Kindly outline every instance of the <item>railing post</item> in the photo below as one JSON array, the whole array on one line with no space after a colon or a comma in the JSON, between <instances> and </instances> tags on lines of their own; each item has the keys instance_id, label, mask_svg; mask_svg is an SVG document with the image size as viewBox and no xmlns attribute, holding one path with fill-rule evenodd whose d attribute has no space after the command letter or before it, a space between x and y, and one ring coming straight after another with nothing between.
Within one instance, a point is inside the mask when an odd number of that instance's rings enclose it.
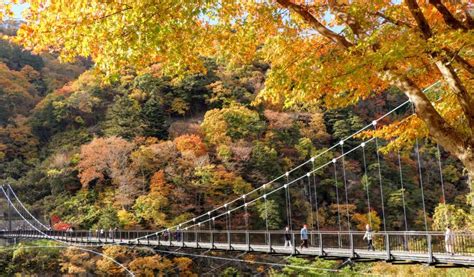
<instances>
[{"instance_id":1,"label":"railing post","mask_svg":"<svg viewBox=\"0 0 474 277\"><path fill-rule=\"evenodd\" d=\"M185 232L181 231L181 228L179 232L178 230L177 237L178 235L181 240L181 243L182 247L185 247L185 242L184 235L185 237Z\"/></svg>"},{"instance_id":2,"label":"railing post","mask_svg":"<svg viewBox=\"0 0 474 277\"><path fill-rule=\"evenodd\" d=\"M249 234L248 230L246 230L246 237L247 251L251 251L250 241Z\"/></svg>"},{"instance_id":3,"label":"railing post","mask_svg":"<svg viewBox=\"0 0 474 277\"><path fill-rule=\"evenodd\" d=\"M428 254L428 264L432 264L433 263L433 259L432 242L432 238L431 234L427 234L427 238Z\"/></svg>"},{"instance_id":4,"label":"railing post","mask_svg":"<svg viewBox=\"0 0 474 277\"><path fill-rule=\"evenodd\" d=\"M228 246L228 250L232 250L231 235L229 230L227 230L227 236Z\"/></svg>"},{"instance_id":5,"label":"railing post","mask_svg":"<svg viewBox=\"0 0 474 277\"><path fill-rule=\"evenodd\" d=\"M297 254L296 245L295 234L294 232L290 233L292 234L292 245L293 249L292 250L292 254L295 255Z\"/></svg>"},{"instance_id":6,"label":"railing post","mask_svg":"<svg viewBox=\"0 0 474 277\"><path fill-rule=\"evenodd\" d=\"M353 234L354 233L350 232L350 241L351 257L353 258L355 257L354 242L353 238Z\"/></svg>"},{"instance_id":7,"label":"railing post","mask_svg":"<svg viewBox=\"0 0 474 277\"><path fill-rule=\"evenodd\" d=\"M169 230L168 232L168 238L169 246L172 246L172 234Z\"/></svg>"},{"instance_id":8,"label":"railing post","mask_svg":"<svg viewBox=\"0 0 474 277\"><path fill-rule=\"evenodd\" d=\"M210 237L211 249L214 249L214 233L211 229L210 233Z\"/></svg>"},{"instance_id":9,"label":"railing post","mask_svg":"<svg viewBox=\"0 0 474 277\"><path fill-rule=\"evenodd\" d=\"M199 248L199 235L196 229L195 230L195 238L196 248Z\"/></svg>"},{"instance_id":10,"label":"railing post","mask_svg":"<svg viewBox=\"0 0 474 277\"><path fill-rule=\"evenodd\" d=\"M385 259L388 261L392 260L391 259L390 245L389 234L387 233L385 233L385 242L387 258Z\"/></svg>"},{"instance_id":11,"label":"railing post","mask_svg":"<svg viewBox=\"0 0 474 277\"><path fill-rule=\"evenodd\" d=\"M269 253L272 253L273 251L272 245L271 234L270 232L267 233L268 237L268 241Z\"/></svg>"},{"instance_id":12,"label":"railing post","mask_svg":"<svg viewBox=\"0 0 474 277\"><path fill-rule=\"evenodd\" d=\"M324 254L323 246L322 233L319 233L319 244L320 252L320 256L323 256Z\"/></svg>"}]
</instances>

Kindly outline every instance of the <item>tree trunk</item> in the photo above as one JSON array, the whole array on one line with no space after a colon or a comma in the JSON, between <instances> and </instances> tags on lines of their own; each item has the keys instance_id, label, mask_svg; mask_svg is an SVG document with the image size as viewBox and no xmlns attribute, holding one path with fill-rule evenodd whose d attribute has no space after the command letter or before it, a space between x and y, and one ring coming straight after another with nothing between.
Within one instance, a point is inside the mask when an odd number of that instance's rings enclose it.
<instances>
[{"instance_id":1,"label":"tree trunk","mask_svg":"<svg viewBox=\"0 0 474 277\"><path fill-rule=\"evenodd\" d=\"M471 130L474 130L474 102L472 98L463 84L461 80L455 71L451 64L449 64L443 57L441 60L437 60L435 63L439 70L451 89L454 93L466 117L469 126Z\"/></svg>"},{"instance_id":2,"label":"tree trunk","mask_svg":"<svg viewBox=\"0 0 474 277\"><path fill-rule=\"evenodd\" d=\"M470 159L462 163L466 166L468 177L468 185L470 189L470 192L467 197L467 202L470 204L471 208L471 215L474 215L474 156L472 153L474 151L471 151L471 157Z\"/></svg>"},{"instance_id":3,"label":"tree trunk","mask_svg":"<svg viewBox=\"0 0 474 277\"><path fill-rule=\"evenodd\" d=\"M421 89L416 86L411 80L404 76L401 76L388 69L381 77L386 80L392 85L397 87L403 91L414 105L417 116L425 122L429 130L430 135L448 152L459 159L467 170L469 179L468 181L471 191L468 201L472 208L474 208L474 144L472 138L463 136L460 134L441 117Z\"/></svg>"}]
</instances>

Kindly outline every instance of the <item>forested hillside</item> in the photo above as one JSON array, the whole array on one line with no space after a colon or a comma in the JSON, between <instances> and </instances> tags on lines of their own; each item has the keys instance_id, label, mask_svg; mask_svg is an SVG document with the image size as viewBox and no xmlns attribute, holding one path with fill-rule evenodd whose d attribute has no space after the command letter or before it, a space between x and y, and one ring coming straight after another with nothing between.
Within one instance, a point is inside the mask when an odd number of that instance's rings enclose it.
<instances>
[{"instance_id":1,"label":"forested hillside","mask_svg":"<svg viewBox=\"0 0 474 277\"><path fill-rule=\"evenodd\" d=\"M361 22L357 27L336 16L332 27L346 24L350 27L337 34L331 30L319 31L328 41L313 39L302 26L316 24L310 13L322 13L322 8L309 11L291 1L278 1L278 10L285 8L301 17L278 14L273 4L234 6L216 4L215 10L186 1L175 19L168 16L168 12L145 1L126 7L112 1L106 12L95 22L72 8L64 9L51 4L48 16L41 5L33 5L29 24L23 25L17 33L18 23L2 24L0 46L0 184L10 184L30 211L54 230L68 225L77 230L160 230L193 218L261 186L331 147L410 98L412 103L377 122L383 127L374 132L383 151L373 144L366 145L363 163L359 153L351 153L342 161L344 169L332 167L314 173L314 184L318 185L318 196L314 199L308 183L303 180L288 189L292 204L292 225L296 228L308 223L310 229L341 230L341 225L362 231L369 222L374 230L408 231L429 229L443 231L448 224L456 231L474 230L469 181L472 176L472 112L450 91L462 88L470 96L470 70L449 71L451 66L430 61L444 55L452 61L464 55L472 33L471 26L436 38L433 33L445 31L441 17L428 9L427 18L435 28L421 36L415 26L421 19L405 19L408 10L385 9L385 1L371 5L354 4L354 10L336 3L332 9L346 12ZM122 276L125 270L105 258L75 249L39 248L55 245L45 240L0 249L0 276L18 273L47 275L88 274ZM167 275L198 276L212 266L212 262L160 255L148 249L107 246L100 249L101 253L122 263L139 276ZM247 222L254 229L284 230L287 223L285 196L282 190L264 202L259 201L245 212L239 209L232 216L231 229L244 230ZM383 263L358 264L341 272L348 276L362 272L378 274L445 274L470 275L465 269L421 271L419 266L393 267ZM232 264L218 269L222 277L260 273L276 276L298 276L292 268L266 269L257 265ZM364 132L333 152L328 152L295 172L303 175L364 141ZM290 264L315 267L314 277L322 273L317 268L337 268L341 262L292 258ZM459 74L455 82L439 83L446 71ZM364 14L378 16L379 9L390 14L381 19L365 19ZM164 16L156 27L148 21L158 14ZM216 220L214 228L224 230L225 220ZM133 14L117 19L113 16L131 10ZM449 47L460 47L454 57ZM425 94L421 89L436 82ZM441 73L430 74L437 65ZM412 113L409 121L399 121ZM246 260L257 259L252 253ZM462 143L455 138L467 137ZM458 86L464 80L467 87ZM421 179L425 194L420 189ZM370 191L370 204L366 198Z\"/></svg>"},{"instance_id":2,"label":"forested hillside","mask_svg":"<svg viewBox=\"0 0 474 277\"><path fill-rule=\"evenodd\" d=\"M354 108L327 111L316 105L290 109L264 103L254 104L255 97L265 84L265 75L269 65L255 62L232 72L212 60L206 60L207 73L186 75L183 79L164 76L158 67L151 67L145 74L127 70L114 82L104 83L87 61L73 64L62 64L52 56L36 56L6 41L2 41L1 87L0 172L2 182L10 183L38 217L48 223L52 215L79 229L160 229L193 217L265 183L341 140L405 99L395 90L388 91L383 97L360 103ZM362 230L367 222L363 182L377 183L375 149L369 149L369 175L364 175L361 162L347 160L350 206L335 204L334 180L330 171L320 175L319 220L329 229L337 229L336 215L338 208L350 211L353 225ZM456 217L450 220L460 229L468 227L465 213L467 188L460 164L444 153L443 169L447 200ZM387 189L390 229L403 230L401 195L396 157L388 157L390 163L383 170L390 177L384 180ZM423 222L414 155L406 152L406 173L410 228L422 227ZM426 175L428 209L435 229L443 227L444 212L434 218L434 211L441 198L439 175ZM297 226L310 220L305 183L291 190L297 209L294 215ZM269 201L271 229L283 229L285 216L281 197ZM428 141L422 145L423 163L427 169L437 165L434 145ZM233 222L233 229L243 229L245 215L239 213ZM263 224L264 216L262 206L252 211L263 221L251 222L256 226ZM374 228L380 229L380 210L373 210ZM374 204L381 200L374 185ZM74 250L68 250L67 256L83 255ZM99 263L97 269L107 272L110 268ZM51 263L51 270L60 265ZM123 251L111 248L105 251ZM116 258L124 254L113 253ZM71 268L63 265L65 271Z\"/></svg>"}]
</instances>

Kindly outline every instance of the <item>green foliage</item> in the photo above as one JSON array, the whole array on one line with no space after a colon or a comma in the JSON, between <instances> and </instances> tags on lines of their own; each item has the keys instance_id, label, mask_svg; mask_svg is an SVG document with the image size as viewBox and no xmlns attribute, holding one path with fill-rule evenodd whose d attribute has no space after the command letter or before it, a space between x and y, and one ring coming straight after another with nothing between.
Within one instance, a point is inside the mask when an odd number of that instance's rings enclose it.
<instances>
[{"instance_id":1,"label":"green foliage","mask_svg":"<svg viewBox=\"0 0 474 277\"><path fill-rule=\"evenodd\" d=\"M11 276L15 274L28 275L42 273L42 274L51 275L59 271L60 254L61 250L60 248L55 248L56 244L55 242L38 240L40 241L25 243L21 243L11 248L0 248L0 263L2 270L1 274L7 274L1 276Z\"/></svg>"},{"instance_id":2,"label":"green foliage","mask_svg":"<svg viewBox=\"0 0 474 277\"><path fill-rule=\"evenodd\" d=\"M143 107L141 111L141 118L144 125L144 129L143 134L146 136L151 136L163 139L167 137L167 129L168 127L166 115L164 111L164 108L160 101L157 97L153 96L147 100Z\"/></svg>"},{"instance_id":3,"label":"green foliage","mask_svg":"<svg viewBox=\"0 0 474 277\"><path fill-rule=\"evenodd\" d=\"M265 130L265 123L260 118L258 113L242 106L236 105L231 107L220 109L222 110L215 109L208 111L205 116L202 126L207 141L212 144L217 145L224 144L241 139L243 139L251 141L259 137L259 135Z\"/></svg>"},{"instance_id":4,"label":"green foliage","mask_svg":"<svg viewBox=\"0 0 474 277\"><path fill-rule=\"evenodd\" d=\"M106 208L102 208L100 214L98 221L95 225L96 228L103 228L107 230L107 229L117 227L119 226L119 220L116 209L114 209L114 208L110 206Z\"/></svg>"},{"instance_id":5,"label":"green foliage","mask_svg":"<svg viewBox=\"0 0 474 277\"><path fill-rule=\"evenodd\" d=\"M338 263L337 261L326 260L317 258L313 261L301 258L292 257L288 259L289 265L285 267L280 271L271 271L270 276L280 277L287 276L297 276L303 273L307 276L338 276L337 273L330 271L336 268Z\"/></svg>"},{"instance_id":6,"label":"green foliage","mask_svg":"<svg viewBox=\"0 0 474 277\"><path fill-rule=\"evenodd\" d=\"M444 204L440 203L435 209L433 216L433 220L432 227L433 230L445 230L448 225L455 230L474 230L474 215L468 213L464 210L453 205L449 204Z\"/></svg>"},{"instance_id":7,"label":"green foliage","mask_svg":"<svg viewBox=\"0 0 474 277\"><path fill-rule=\"evenodd\" d=\"M237 269L233 267L228 267L224 269L220 274L221 277L240 277L241 275L238 269Z\"/></svg>"},{"instance_id":8,"label":"green foliage","mask_svg":"<svg viewBox=\"0 0 474 277\"><path fill-rule=\"evenodd\" d=\"M252 149L251 158L250 162L252 166L262 172L266 175L272 178L281 174L282 170L281 166L279 164L278 154L277 154L276 150L268 146L261 142L256 141Z\"/></svg>"},{"instance_id":9,"label":"green foliage","mask_svg":"<svg viewBox=\"0 0 474 277\"><path fill-rule=\"evenodd\" d=\"M21 70L24 66L28 65L32 67L36 70L40 70L44 67L44 63L41 57L36 55L30 54L32 52L26 51L19 46L11 43L0 38L0 62L6 63L9 68L17 71Z\"/></svg>"},{"instance_id":10,"label":"green foliage","mask_svg":"<svg viewBox=\"0 0 474 277\"><path fill-rule=\"evenodd\" d=\"M163 212L167 210L168 204L168 200L164 196L155 193L155 194L144 195L137 198L133 207L136 218L140 221L146 225L151 226L155 228L160 228L167 225L166 218L166 214Z\"/></svg>"},{"instance_id":11,"label":"green foliage","mask_svg":"<svg viewBox=\"0 0 474 277\"><path fill-rule=\"evenodd\" d=\"M57 196L56 199L57 206L53 212L53 214L56 214L62 218L66 222L88 229L98 221L101 217L101 211L95 206L95 202L97 199L97 195L94 191L82 190L72 197L67 195L62 196Z\"/></svg>"},{"instance_id":12,"label":"green foliage","mask_svg":"<svg viewBox=\"0 0 474 277\"><path fill-rule=\"evenodd\" d=\"M316 150L312 142L309 138L300 138L297 145L295 145L296 150L298 151L299 156L303 161L303 159L307 159L313 156L315 156Z\"/></svg>"},{"instance_id":13,"label":"green foliage","mask_svg":"<svg viewBox=\"0 0 474 277\"><path fill-rule=\"evenodd\" d=\"M337 140L341 140L345 138L364 127L364 125L360 117L352 114L347 118L335 121L333 127L333 137L337 139Z\"/></svg>"},{"instance_id":14,"label":"green foliage","mask_svg":"<svg viewBox=\"0 0 474 277\"><path fill-rule=\"evenodd\" d=\"M137 101L133 100L129 96L125 95L123 96L116 96L114 100L114 104L109 108L106 115L107 121L106 120L104 131L106 135L111 136L118 136L122 137L126 139L130 139L142 133L143 127L140 119L140 115L141 109Z\"/></svg>"},{"instance_id":15,"label":"green foliage","mask_svg":"<svg viewBox=\"0 0 474 277\"><path fill-rule=\"evenodd\" d=\"M261 219L265 222L268 217L268 226L270 230L276 230L281 228L283 220L280 211L280 205L276 200L270 199L272 200L267 200L265 205L265 201L259 201L257 204L257 209L260 219ZM262 224L261 228L265 228L266 224Z\"/></svg>"}]
</instances>

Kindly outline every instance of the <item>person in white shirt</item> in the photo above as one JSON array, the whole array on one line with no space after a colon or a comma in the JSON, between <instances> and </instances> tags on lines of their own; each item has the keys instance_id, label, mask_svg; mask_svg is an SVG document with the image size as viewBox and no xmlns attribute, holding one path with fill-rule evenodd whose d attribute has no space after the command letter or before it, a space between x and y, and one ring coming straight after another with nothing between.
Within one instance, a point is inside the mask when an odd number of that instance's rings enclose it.
<instances>
[{"instance_id":1,"label":"person in white shirt","mask_svg":"<svg viewBox=\"0 0 474 277\"><path fill-rule=\"evenodd\" d=\"M451 255L454 255L453 247L454 241L454 233L449 225L446 227L445 238L445 244L446 252Z\"/></svg>"},{"instance_id":2,"label":"person in white shirt","mask_svg":"<svg viewBox=\"0 0 474 277\"><path fill-rule=\"evenodd\" d=\"M366 231L364 235L363 240L367 239L368 250L376 251L373 245L372 236L373 234L371 229L368 223L366 226Z\"/></svg>"}]
</instances>

